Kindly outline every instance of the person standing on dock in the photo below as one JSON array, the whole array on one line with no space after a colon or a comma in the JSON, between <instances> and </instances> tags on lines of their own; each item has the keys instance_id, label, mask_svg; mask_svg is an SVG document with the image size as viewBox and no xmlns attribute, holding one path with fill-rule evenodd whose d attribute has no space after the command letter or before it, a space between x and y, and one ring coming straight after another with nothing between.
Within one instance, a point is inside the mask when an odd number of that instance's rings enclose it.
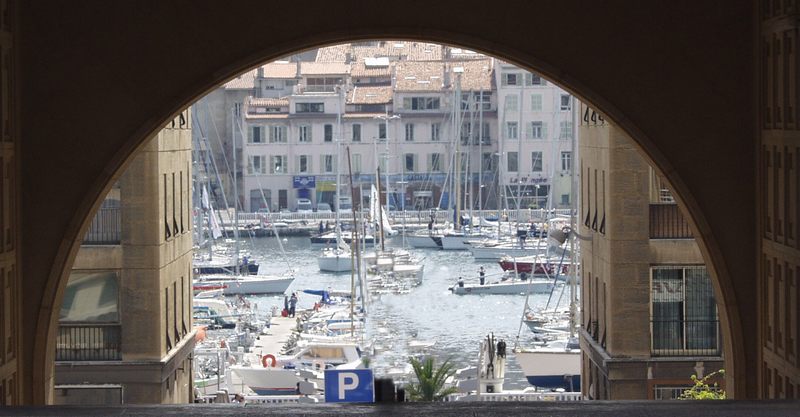
<instances>
[{"instance_id":1,"label":"person standing on dock","mask_svg":"<svg viewBox=\"0 0 800 417\"><path fill-rule=\"evenodd\" d=\"M320 221L318 229L319 234L322 234L325 229L322 221Z\"/></svg>"},{"instance_id":2,"label":"person standing on dock","mask_svg":"<svg viewBox=\"0 0 800 417\"><path fill-rule=\"evenodd\" d=\"M484 285L485 281L485 271L483 266L481 266L479 270L479 273L480 285Z\"/></svg>"},{"instance_id":3,"label":"person standing on dock","mask_svg":"<svg viewBox=\"0 0 800 417\"><path fill-rule=\"evenodd\" d=\"M297 304L298 299L296 293L293 292L289 300L289 316L291 317L295 317L296 304Z\"/></svg>"}]
</instances>

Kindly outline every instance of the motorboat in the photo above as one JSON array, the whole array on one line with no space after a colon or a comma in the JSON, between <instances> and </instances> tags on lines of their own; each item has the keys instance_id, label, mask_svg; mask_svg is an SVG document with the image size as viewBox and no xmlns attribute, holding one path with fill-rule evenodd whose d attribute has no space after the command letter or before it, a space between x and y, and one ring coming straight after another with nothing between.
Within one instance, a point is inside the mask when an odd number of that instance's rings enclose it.
<instances>
[{"instance_id":1,"label":"motorboat","mask_svg":"<svg viewBox=\"0 0 800 417\"><path fill-rule=\"evenodd\" d=\"M255 275L236 276L234 275L203 275L195 277L193 288L195 292L210 290L221 289L224 295L253 294L283 294L288 288L294 280L294 276L277 276Z\"/></svg>"},{"instance_id":2,"label":"motorboat","mask_svg":"<svg viewBox=\"0 0 800 417\"><path fill-rule=\"evenodd\" d=\"M552 277L558 275L562 277L569 275L569 265L559 258L544 258L540 256L532 255L515 258L507 255L501 257L498 263L504 271L516 271L521 274L527 274L547 276Z\"/></svg>"},{"instance_id":3,"label":"motorboat","mask_svg":"<svg viewBox=\"0 0 800 417\"><path fill-rule=\"evenodd\" d=\"M309 237L313 247L335 246L337 243L336 231L329 231ZM380 240L378 237L368 234L362 237L359 233L358 239L368 245L378 244ZM341 238L346 244L352 244L353 238L353 233L350 231L341 231Z\"/></svg>"},{"instance_id":4,"label":"motorboat","mask_svg":"<svg viewBox=\"0 0 800 417\"><path fill-rule=\"evenodd\" d=\"M551 291L554 286L553 280L544 278L534 278L524 279L508 278L505 280L498 280L487 282L483 284L473 282L467 283L461 280L449 288L453 293L458 295L473 294L514 294L545 293Z\"/></svg>"}]
</instances>

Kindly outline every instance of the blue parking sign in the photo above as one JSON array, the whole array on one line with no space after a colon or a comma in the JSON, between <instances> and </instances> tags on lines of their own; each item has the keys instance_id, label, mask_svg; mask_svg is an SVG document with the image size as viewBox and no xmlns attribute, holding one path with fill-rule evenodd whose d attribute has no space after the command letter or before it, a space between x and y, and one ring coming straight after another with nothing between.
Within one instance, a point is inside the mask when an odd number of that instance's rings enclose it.
<instances>
[{"instance_id":1,"label":"blue parking sign","mask_svg":"<svg viewBox=\"0 0 800 417\"><path fill-rule=\"evenodd\" d=\"M332 402L369 403L374 402L374 377L371 369L359 369L337 370L325 370L325 402Z\"/></svg>"}]
</instances>

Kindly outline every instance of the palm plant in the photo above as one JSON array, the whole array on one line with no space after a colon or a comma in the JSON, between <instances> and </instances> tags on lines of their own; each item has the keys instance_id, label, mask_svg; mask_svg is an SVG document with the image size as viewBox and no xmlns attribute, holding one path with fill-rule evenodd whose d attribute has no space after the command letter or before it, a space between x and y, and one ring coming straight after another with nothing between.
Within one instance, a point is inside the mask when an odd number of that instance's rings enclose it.
<instances>
[{"instance_id":1,"label":"palm plant","mask_svg":"<svg viewBox=\"0 0 800 417\"><path fill-rule=\"evenodd\" d=\"M417 379L417 383L412 383L407 386L407 392L411 401L441 401L445 396L458 392L457 388L453 387L444 388L445 381L455 373L455 368L448 358L438 368L435 366L433 357L426 357L421 361L412 357L409 360L414 370Z\"/></svg>"}]
</instances>

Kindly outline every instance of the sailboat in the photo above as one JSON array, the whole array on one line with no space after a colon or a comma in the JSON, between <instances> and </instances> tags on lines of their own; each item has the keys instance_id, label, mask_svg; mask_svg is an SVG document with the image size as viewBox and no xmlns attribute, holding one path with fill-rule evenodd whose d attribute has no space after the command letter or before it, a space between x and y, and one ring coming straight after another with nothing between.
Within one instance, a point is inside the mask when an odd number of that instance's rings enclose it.
<instances>
[{"instance_id":1,"label":"sailboat","mask_svg":"<svg viewBox=\"0 0 800 417\"><path fill-rule=\"evenodd\" d=\"M581 361L581 350L576 336L577 318L577 276L574 261L574 240L572 227L567 227L550 233L550 237L561 243L569 239L569 252L572 259L570 267L571 276L568 280L570 292L570 307L568 317L568 332L551 331L544 343L531 349L515 347L514 352L518 363L524 372L529 383L539 388L560 388L573 392L580 390ZM530 314L528 307L528 299L526 298L523 314L520 324L520 331L525 320L533 322L532 324L527 323L535 332L538 326L543 326L548 318L534 317ZM573 227L575 222L573 217L570 221Z\"/></svg>"},{"instance_id":2,"label":"sailboat","mask_svg":"<svg viewBox=\"0 0 800 417\"><path fill-rule=\"evenodd\" d=\"M257 274L240 275L242 265L249 272L249 260L240 262L238 211L238 187L234 186L234 194L235 198L233 226L234 236L234 256L232 270L233 274L224 273L198 274L194 276L193 289L196 293L211 290L220 290L225 295L262 294L283 294L295 279L291 270L286 276L257 275ZM216 220L211 210L209 217L214 219L210 221L213 236L219 233L214 226ZM207 191L203 190L202 204L210 208ZM233 184L237 184L237 177L236 170L233 170ZM273 231L282 249L277 231L273 225ZM236 166L236 153L234 148L233 157L233 166Z\"/></svg>"}]
</instances>

